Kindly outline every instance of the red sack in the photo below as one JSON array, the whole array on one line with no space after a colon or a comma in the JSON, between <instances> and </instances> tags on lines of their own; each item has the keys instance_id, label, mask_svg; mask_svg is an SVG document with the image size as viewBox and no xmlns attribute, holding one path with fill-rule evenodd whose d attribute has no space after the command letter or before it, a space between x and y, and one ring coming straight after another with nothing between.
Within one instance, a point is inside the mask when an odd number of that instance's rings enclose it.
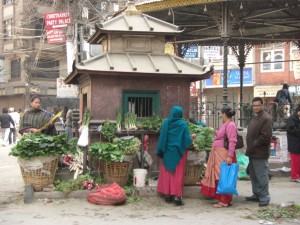
<instances>
[{"instance_id":1,"label":"red sack","mask_svg":"<svg viewBox=\"0 0 300 225\"><path fill-rule=\"evenodd\" d=\"M109 184L101 185L98 189L91 193L87 196L87 200L91 203L99 205L114 205L121 204L125 202L127 198L126 195L125 190L118 185L117 183L112 183L114 184Z\"/></svg>"}]
</instances>

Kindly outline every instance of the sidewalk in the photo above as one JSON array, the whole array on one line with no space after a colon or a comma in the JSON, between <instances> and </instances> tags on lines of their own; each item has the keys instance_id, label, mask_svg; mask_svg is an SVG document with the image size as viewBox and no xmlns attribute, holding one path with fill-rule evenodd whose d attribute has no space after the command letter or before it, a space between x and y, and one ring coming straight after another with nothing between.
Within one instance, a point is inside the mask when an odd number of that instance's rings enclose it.
<instances>
[{"instance_id":1,"label":"sidewalk","mask_svg":"<svg viewBox=\"0 0 300 225\"><path fill-rule=\"evenodd\" d=\"M0 172L1 176L0 191L0 204L12 202L11 201L23 199L24 191L24 185L19 166L17 162L17 158L12 156L8 156L11 146L7 147L0 146ZM278 173L274 173L274 175L270 182L271 203L278 204L290 202L294 202L300 205L300 183L293 183L289 181L289 176L278 176ZM244 201L244 197L251 195L251 182L247 180L239 180L237 187L239 195L238 197L234 197L234 202L239 202ZM184 191L184 198L192 198L199 199L203 198L200 194L200 186L185 186ZM65 198L60 192L35 192L34 199L55 198ZM156 187L146 187L140 189L140 196L152 196L156 195ZM89 192L87 191L83 191L76 193L72 193L68 198L85 198Z\"/></svg>"}]
</instances>

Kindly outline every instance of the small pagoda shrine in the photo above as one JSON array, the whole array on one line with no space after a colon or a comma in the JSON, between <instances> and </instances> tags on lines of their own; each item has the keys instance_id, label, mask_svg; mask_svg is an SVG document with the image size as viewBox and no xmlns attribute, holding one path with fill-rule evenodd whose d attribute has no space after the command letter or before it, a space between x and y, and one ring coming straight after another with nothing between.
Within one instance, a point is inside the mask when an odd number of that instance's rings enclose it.
<instances>
[{"instance_id":1,"label":"small pagoda shrine","mask_svg":"<svg viewBox=\"0 0 300 225\"><path fill-rule=\"evenodd\" d=\"M79 85L80 95L80 108L82 116L85 106L90 109L92 116L92 121L111 120L116 120L116 111L121 109L123 113L130 112L136 114L138 119L150 117L154 115L159 115L163 118L168 117L171 108L175 105L180 105L184 110L184 117L188 119L190 100L190 86L191 82L209 78L213 72L211 68L207 69L197 64L189 62L177 56L164 53L166 42L175 40L175 37L181 33L178 26L174 25L144 14L137 10L133 1L129 1L127 9L123 12L109 20L95 26L95 32L88 41L91 44L97 44L102 46L102 54L98 55L74 65L73 70L69 76L65 79L65 84L75 84ZM154 135L150 140L149 145L150 153L154 159L154 167L158 166L155 161L155 151L157 143L158 135Z\"/></svg>"}]
</instances>

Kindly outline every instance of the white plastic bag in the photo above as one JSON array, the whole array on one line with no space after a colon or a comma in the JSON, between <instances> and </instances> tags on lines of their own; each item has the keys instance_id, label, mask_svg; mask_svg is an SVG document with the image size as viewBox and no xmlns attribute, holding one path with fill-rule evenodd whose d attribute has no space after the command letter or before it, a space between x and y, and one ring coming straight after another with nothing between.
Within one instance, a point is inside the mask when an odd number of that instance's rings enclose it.
<instances>
[{"instance_id":1,"label":"white plastic bag","mask_svg":"<svg viewBox=\"0 0 300 225\"><path fill-rule=\"evenodd\" d=\"M89 132L88 125L84 125L82 131L78 140L77 145L84 147L88 145L89 137Z\"/></svg>"}]
</instances>

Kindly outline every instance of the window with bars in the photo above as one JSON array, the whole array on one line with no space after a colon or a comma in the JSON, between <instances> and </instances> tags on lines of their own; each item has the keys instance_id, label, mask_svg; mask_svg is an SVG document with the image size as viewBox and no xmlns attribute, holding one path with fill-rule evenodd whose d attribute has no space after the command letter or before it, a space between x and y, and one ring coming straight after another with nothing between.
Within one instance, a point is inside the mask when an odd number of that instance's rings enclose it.
<instances>
[{"instance_id":1,"label":"window with bars","mask_svg":"<svg viewBox=\"0 0 300 225\"><path fill-rule=\"evenodd\" d=\"M37 66L35 71L32 72L32 77L38 78L42 78L55 79L59 77L59 61L57 60L43 59L39 59Z\"/></svg>"},{"instance_id":2,"label":"window with bars","mask_svg":"<svg viewBox=\"0 0 300 225\"><path fill-rule=\"evenodd\" d=\"M135 114L139 118L145 118L150 117L155 115L159 115L160 109L160 104L159 91L123 91L123 108L122 106L124 114L125 113L129 112Z\"/></svg>"},{"instance_id":3,"label":"window with bars","mask_svg":"<svg viewBox=\"0 0 300 225\"><path fill-rule=\"evenodd\" d=\"M13 79L22 77L21 76L21 66L20 59L14 59L16 60L12 60L11 63L11 78Z\"/></svg>"},{"instance_id":4,"label":"window with bars","mask_svg":"<svg viewBox=\"0 0 300 225\"><path fill-rule=\"evenodd\" d=\"M4 20L3 23L3 29L4 41L8 41L12 40L12 33L13 19L7 19L9 20Z\"/></svg>"}]
</instances>

